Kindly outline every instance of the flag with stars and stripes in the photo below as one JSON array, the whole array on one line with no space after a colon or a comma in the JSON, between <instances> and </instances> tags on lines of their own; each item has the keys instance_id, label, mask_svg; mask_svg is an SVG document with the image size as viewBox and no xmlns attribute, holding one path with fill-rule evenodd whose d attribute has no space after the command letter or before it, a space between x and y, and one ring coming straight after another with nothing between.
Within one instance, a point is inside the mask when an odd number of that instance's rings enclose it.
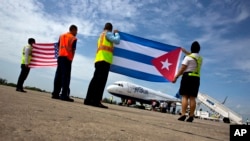
<instances>
[{"instance_id":1,"label":"flag with stars and stripes","mask_svg":"<svg viewBox=\"0 0 250 141\"><path fill-rule=\"evenodd\" d=\"M37 43L32 45L32 57L31 61L29 65L30 68L47 67L55 67L57 66L58 48L58 43Z\"/></svg>"}]
</instances>

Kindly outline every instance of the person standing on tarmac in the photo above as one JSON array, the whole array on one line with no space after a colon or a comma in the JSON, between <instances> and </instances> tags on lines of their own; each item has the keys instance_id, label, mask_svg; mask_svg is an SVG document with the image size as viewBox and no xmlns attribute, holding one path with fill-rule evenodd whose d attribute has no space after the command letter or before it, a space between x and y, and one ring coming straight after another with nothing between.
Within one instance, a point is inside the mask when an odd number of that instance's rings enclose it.
<instances>
[{"instance_id":1,"label":"person standing on tarmac","mask_svg":"<svg viewBox=\"0 0 250 141\"><path fill-rule=\"evenodd\" d=\"M75 52L76 49L77 39L75 36L77 35L77 26L75 25L71 25L69 28L69 32L66 33L61 35L59 39L58 45L59 49L59 56L57 60L57 69L55 74L54 83L54 88L52 94L52 98L55 99L60 99L64 101L74 102L74 99L71 99L69 96L70 91L69 84L70 86L71 72L71 67ZM61 95L58 94L61 92ZM61 91L62 89L62 93Z\"/></svg>"},{"instance_id":2,"label":"person standing on tarmac","mask_svg":"<svg viewBox=\"0 0 250 141\"><path fill-rule=\"evenodd\" d=\"M34 38L29 38L28 41L28 45L24 46L22 53L21 66L21 71L17 82L16 91L21 92L27 93L26 92L23 88L24 81L25 81L28 76L28 75L30 71L29 64L31 60L32 54L32 44L36 43Z\"/></svg>"},{"instance_id":3,"label":"person standing on tarmac","mask_svg":"<svg viewBox=\"0 0 250 141\"><path fill-rule=\"evenodd\" d=\"M95 71L92 79L90 82L85 100L84 99L84 104L87 105L103 108L109 108L101 103L101 102L104 90L107 80L109 72L110 66L112 64L113 56L113 51L114 47L113 44L119 44L120 42L120 37L117 29L112 32L113 27L111 23L106 23L104 27L104 29L100 36L98 40L98 44L95 61Z\"/></svg>"},{"instance_id":4,"label":"person standing on tarmac","mask_svg":"<svg viewBox=\"0 0 250 141\"><path fill-rule=\"evenodd\" d=\"M190 111L189 118L185 121L190 122L192 122L194 119L194 113L196 106L196 98L198 94L200 83L200 73L202 62L202 57L198 54L200 50L200 46L198 42L196 41L194 41L191 46L191 53L182 48L182 50L186 55L183 61L182 60L182 64L181 68L176 75L173 81L174 84L178 78L178 77L182 75L182 77L179 91L181 96L182 96L182 113L178 120L183 121L186 119L186 112L188 105L188 99L189 101Z\"/></svg>"}]
</instances>

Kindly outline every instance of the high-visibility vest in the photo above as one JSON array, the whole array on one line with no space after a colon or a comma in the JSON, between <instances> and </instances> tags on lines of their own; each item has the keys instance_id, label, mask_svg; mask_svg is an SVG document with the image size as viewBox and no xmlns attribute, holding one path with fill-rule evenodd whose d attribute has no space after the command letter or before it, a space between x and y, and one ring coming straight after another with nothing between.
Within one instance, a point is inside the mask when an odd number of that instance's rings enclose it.
<instances>
[{"instance_id":1,"label":"high-visibility vest","mask_svg":"<svg viewBox=\"0 0 250 141\"><path fill-rule=\"evenodd\" d=\"M112 64L113 56L113 51L114 47L113 46L113 42L109 41L106 37L106 32L105 32L101 33L101 34L98 40L98 46L96 55L95 62L102 61L108 62L108 63Z\"/></svg>"},{"instance_id":2,"label":"high-visibility vest","mask_svg":"<svg viewBox=\"0 0 250 141\"><path fill-rule=\"evenodd\" d=\"M22 53L21 64L25 64L26 57L25 52L26 52L26 48L30 48L30 52L28 56L28 65L30 63L32 56L32 46L31 45L27 45L23 47Z\"/></svg>"},{"instance_id":3,"label":"high-visibility vest","mask_svg":"<svg viewBox=\"0 0 250 141\"><path fill-rule=\"evenodd\" d=\"M191 54L192 55L187 55L192 58L196 61L197 65L196 69L193 71L188 73L189 76L193 76L200 77L200 72L202 61L202 57L201 56L199 57L195 57L195 56Z\"/></svg>"},{"instance_id":4,"label":"high-visibility vest","mask_svg":"<svg viewBox=\"0 0 250 141\"><path fill-rule=\"evenodd\" d=\"M64 56L68 58L68 59L72 61L74 57L74 53L72 52L74 52L73 48L73 44L74 42L77 38L70 33L68 33L70 32L66 33L60 36L59 52L59 56Z\"/></svg>"}]
</instances>

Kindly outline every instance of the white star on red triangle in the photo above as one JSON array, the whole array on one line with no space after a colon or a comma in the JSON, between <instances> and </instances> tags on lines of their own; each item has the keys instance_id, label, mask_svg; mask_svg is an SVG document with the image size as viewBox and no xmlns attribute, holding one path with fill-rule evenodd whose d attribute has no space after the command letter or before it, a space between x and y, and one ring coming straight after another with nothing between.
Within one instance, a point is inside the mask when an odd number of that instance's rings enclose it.
<instances>
[{"instance_id":1,"label":"white star on red triangle","mask_svg":"<svg viewBox=\"0 0 250 141\"><path fill-rule=\"evenodd\" d=\"M167 68L165 69L169 70L169 66L173 65L171 64L173 63L169 63L167 58L165 62L161 61L162 65L162 68L161 69Z\"/></svg>"}]
</instances>

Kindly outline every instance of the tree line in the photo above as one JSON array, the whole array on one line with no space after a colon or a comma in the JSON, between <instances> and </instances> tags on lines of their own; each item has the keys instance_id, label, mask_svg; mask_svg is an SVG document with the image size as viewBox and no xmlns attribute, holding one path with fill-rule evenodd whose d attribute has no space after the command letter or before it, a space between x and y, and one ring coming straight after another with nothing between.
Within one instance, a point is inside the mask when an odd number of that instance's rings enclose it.
<instances>
[{"instance_id":1,"label":"tree line","mask_svg":"<svg viewBox=\"0 0 250 141\"><path fill-rule=\"evenodd\" d=\"M2 78L0 78L0 85L11 86L12 87L16 87L17 84L13 83L9 83L6 79ZM39 88L35 87L25 86L25 89L33 90L36 91L50 93L45 90L43 90Z\"/></svg>"},{"instance_id":2,"label":"tree line","mask_svg":"<svg viewBox=\"0 0 250 141\"><path fill-rule=\"evenodd\" d=\"M0 85L11 86L12 87L16 87L17 84L13 83L9 83L6 79L2 78L0 78ZM50 93L52 93L45 90L43 90L39 88L35 87L25 86L25 90L26 89L32 90L40 92ZM103 102L108 103L117 104L117 102L113 100L112 102L111 99L105 97L103 100ZM76 97L74 98L78 98L80 97ZM82 99L81 97L80 99Z\"/></svg>"}]
</instances>

